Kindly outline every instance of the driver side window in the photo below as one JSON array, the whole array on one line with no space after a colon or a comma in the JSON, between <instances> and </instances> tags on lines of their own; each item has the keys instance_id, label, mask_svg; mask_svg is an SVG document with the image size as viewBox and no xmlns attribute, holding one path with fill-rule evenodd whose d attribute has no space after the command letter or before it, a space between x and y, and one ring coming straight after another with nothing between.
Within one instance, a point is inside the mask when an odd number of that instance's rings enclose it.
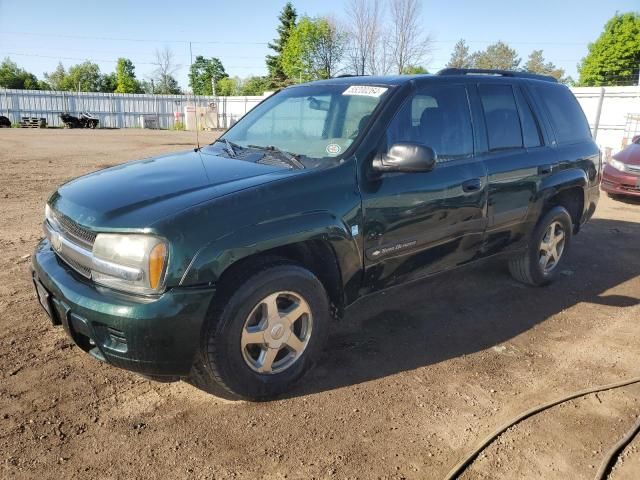
<instances>
[{"instance_id":1,"label":"driver side window","mask_svg":"<svg viewBox=\"0 0 640 480\"><path fill-rule=\"evenodd\" d=\"M463 85L430 85L421 88L411 97L407 100L396 114L387 131L387 144L388 148L395 143L404 142L421 144L431 147L437 155L439 162L468 157L473 154L473 136L470 112L466 89Z\"/></svg>"}]
</instances>

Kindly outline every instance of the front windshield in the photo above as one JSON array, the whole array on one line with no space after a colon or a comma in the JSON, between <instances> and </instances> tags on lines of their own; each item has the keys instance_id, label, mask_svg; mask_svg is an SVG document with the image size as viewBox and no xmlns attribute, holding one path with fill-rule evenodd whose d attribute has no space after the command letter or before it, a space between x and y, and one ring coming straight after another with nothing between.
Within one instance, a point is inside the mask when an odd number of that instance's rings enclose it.
<instances>
[{"instance_id":1,"label":"front windshield","mask_svg":"<svg viewBox=\"0 0 640 480\"><path fill-rule=\"evenodd\" d=\"M241 147L250 148L262 147L283 151L301 158L323 159L341 157L362 132L370 120L372 113L387 93L388 87L372 86L352 86L344 85L313 85L288 88L270 98L252 110L224 135L223 139Z\"/></svg>"}]
</instances>

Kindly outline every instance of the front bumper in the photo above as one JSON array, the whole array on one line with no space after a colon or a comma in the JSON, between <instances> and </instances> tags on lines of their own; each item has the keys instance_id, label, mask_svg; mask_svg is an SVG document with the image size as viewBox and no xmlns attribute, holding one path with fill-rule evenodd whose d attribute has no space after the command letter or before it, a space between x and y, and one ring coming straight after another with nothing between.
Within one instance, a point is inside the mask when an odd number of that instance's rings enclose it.
<instances>
[{"instance_id":1,"label":"front bumper","mask_svg":"<svg viewBox=\"0 0 640 480\"><path fill-rule=\"evenodd\" d=\"M604 169L601 186L603 190L609 193L615 194L636 196L640 196L640 176L620 171L607 164Z\"/></svg>"},{"instance_id":2,"label":"front bumper","mask_svg":"<svg viewBox=\"0 0 640 480\"><path fill-rule=\"evenodd\" d=\"M200 344L201 332L215 289L211 287L203 288L174 288L155 298L136 297L120 293L98 286L83 278L58 259L47 240L43 240L37 247L32 257L34 284L43 286L48 296L44 303L50 306L53 323L62 325L67 333L78 346L96 358L121 368L148 375L161 376L185 376L189 373Z\"/></svg>"}]
</instances>

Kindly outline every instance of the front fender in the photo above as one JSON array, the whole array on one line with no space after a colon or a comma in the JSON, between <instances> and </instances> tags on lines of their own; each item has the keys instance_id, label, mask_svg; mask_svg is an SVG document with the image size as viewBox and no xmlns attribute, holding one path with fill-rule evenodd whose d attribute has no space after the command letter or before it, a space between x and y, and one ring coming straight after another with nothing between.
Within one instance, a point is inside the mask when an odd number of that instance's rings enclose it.
<instances>
[{"instance_id":1,"label":"front fender","mask_svg":"<svg viewBox=\"0 0 640 480\"><path fill-rule=\"evenodd\" d=\"M268 251L275 248L312 240L321 240L329 242L335 254L340 269L343 286L351 285L362 270L362 257L358 243L344 223L334 215L328 212L311 212L244 227L207 244L197 252L180 281L181 286L208 284L215 284L225 270L238 261L251 255Z\"/></svg>"}]
</instances>

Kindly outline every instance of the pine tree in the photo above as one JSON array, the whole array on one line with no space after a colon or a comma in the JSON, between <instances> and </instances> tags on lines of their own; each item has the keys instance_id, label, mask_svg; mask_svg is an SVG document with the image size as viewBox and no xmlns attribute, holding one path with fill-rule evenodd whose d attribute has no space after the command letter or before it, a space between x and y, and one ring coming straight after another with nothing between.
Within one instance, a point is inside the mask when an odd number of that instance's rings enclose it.
<instances>
[{"instance_id":1,"label":"pine tree","mask_svg":"<svg viewBox=\"0 0 640 480\"><path fill-rule=\"evenodd\" d=\"M472 63L471 55L469 53L469 48L464 39L460 39L454 47L454 50L449 61L446 66L448 68L472 68L473 64Z\"/></svg>"},{"instance_id":2,"label":"pine tree","mask_svg":"<svg viewBox=\"0 0 640 480\"><path fill-rule=\"evenodd\" d=\"M296 11L291 2L288 2L280 13L279 18L280 25L277 27L278 37L273 42L268 45L276 54L266 56L266 62L272 89L284 86L289 83L289 79L285 73L282 66L282 53L292 30L296 25L297 15Z\"/></svg>"},{"instance_id":3,"label":"pine tree","mask_svg":"<svg viewBox=\"0 0 640 480\"><path fill-rule=\"evenodd\" d=\"M564 76L564 70L555 66L552 62L545 62L542 50L535 50L531 52L525 65L523 70L533 73L552 76L558 80L562 80Z\"/></svg>"}]
</instances>

